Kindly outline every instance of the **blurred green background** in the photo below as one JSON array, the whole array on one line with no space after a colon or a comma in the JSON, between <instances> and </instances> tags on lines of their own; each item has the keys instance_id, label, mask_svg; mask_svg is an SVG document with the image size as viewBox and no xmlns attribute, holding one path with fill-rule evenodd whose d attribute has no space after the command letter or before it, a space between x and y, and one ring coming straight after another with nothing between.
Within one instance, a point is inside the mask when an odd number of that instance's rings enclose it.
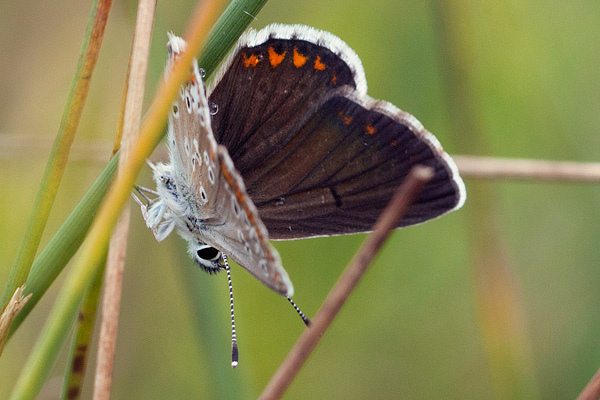
<instances>
[{"instance_id":1,"label":"blurred green background","mask_svg":"<svg viewBox=\"0 0 600 400\"><path fill-rule=\"evenodd\" d=\"M600 366L600 267L599 187L589 184L483 182L465 179L470 196L462 210L423 225L395 232L287 393L285 398L574 398ZM580 1L564 3L532 1L315 1L271 0L258 15L253 27L260 28L273 22L302 23L333 32L349 44L363 60L371 97L385 99L413 114L437 136L449 153L558 160L597 161L600 145L600 34L600 2ZM285 300L264 287L238 266L233 271L240 352L240 367L230 370L229 308L226 275L211 277L192 266L177 235L157 244L135 209L133 214L116 359L113 399L253 398L258 395L302 331L302 323ZM27 220L60 119L88 17L90 2L47 2L3 0L0 4L0 154L3 193L0 199L0 283L4 283ZM49 239L106 163L116 125L135 16L134 1L115 2L73 153L42 243ZM296 289L295 301L312 317L365 235L275 243ZM0 399L8 396L59 290L59 279L9 343L0 360ZM190 1L159 2L148 79L148 100L161 76L165 60L166 31L181 34L193 5ZM60 385L66 356L65 350L40 398L54 398ZM152 187L150 175L146 170L138 182ZM91 369L83 397L91 397ZM165 157L159 149L153 158Z\"/></svg>"}]
</instances>

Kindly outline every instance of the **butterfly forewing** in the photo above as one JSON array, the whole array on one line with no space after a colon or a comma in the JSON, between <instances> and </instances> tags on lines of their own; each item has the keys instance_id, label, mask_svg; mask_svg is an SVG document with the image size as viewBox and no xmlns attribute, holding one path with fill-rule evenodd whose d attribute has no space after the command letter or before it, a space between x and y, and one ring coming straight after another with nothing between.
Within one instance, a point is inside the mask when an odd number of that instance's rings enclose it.
<instances>
[{"instance_id":1,"label":"butterfly forewing","mask_svg":"<svg viewBox=\"0 0 600 400\"><path fill-rule=\"evenodd\" d=\"M348 54L357 60L352 66L344 61L345 54L337 54L336 49L341 49L343 44L340 40L328 33L312 30L313 35L309 37L299 36L293 28L277 25L259 32L251 31L241 38L238 46L223 68L224 74L216 77L213 82L215 86L210 95L210 100L218 106L218 112L213 118L213 128L218 142L227 148L238 170L244 176L260 162L274 154L276 150L293 138L298 128L310 114L306 112L334 89L347 85L363 89L364 83L355 81L357 67L362 72L362 66L353 52ZM317 41L327 39L331 46L316 46L308 39Z\"/></svg>"}]
</instances>

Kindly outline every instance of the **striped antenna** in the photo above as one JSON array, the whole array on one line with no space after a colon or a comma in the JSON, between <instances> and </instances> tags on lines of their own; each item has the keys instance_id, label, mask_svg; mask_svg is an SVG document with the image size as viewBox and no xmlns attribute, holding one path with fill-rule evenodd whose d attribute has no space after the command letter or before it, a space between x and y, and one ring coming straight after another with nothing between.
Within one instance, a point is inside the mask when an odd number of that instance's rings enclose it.
<instances>
[{"instance_id":1,"label":"striped antenna","mask_svg":"<svg viewBox=\"0 0 600 400\"><path fill-rule=\"evenodd\" d=\"M310 326L311 322L309 318L304 314L294 302L291 298L286 296L287 299L296 311L301 318L305 324L306 326Z\"/></svg>"},{"instance_id":2,"label":"striped antenna","mask_svg":"<svg viewBox=\"0 0 600 400\"><path fill-rule=\"evenodd\" d=\"M231 275L230 267L228 263L228 259L226 255L222 254L227 274L229 290L230 300L231 321L232 337L232 358L231 365L234 369L238 364L238 350L236 332L234 312L233 291Z\"/></svg>"}]
</instances>

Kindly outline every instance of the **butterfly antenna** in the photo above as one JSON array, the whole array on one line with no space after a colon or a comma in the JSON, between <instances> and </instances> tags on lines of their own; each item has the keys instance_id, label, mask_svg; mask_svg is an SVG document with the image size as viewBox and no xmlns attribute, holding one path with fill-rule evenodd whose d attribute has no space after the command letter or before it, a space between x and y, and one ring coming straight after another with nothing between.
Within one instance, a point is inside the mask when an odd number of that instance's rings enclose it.
<instances>
[{"instance_id":1,"label":"butterfly antenna","mask_svg":"<svg viewBox=\"0 0 600 400\"><path fill-rule=\"evenodd\" d=\"M233 291L231 275L230 267L228 264L228 259L226 255L222 254L227 274L229 290L230 300L231 321L232 337L232 358L231 365L234 369L238 364L238 350L236 332L234 312Z\"/></svg>"},{"instance_id":2,"label":"butterfly antenna","mask_svg":"<svg viewBox=\"0 0 600 400\"><path fill-rule=\"evenodd\" d=\"M287 299L301 318L305 324L306 326L310 326L311 322L309 318L304 314L294 302L291 298L286 296Z\"/></svg>"}]
</instances>

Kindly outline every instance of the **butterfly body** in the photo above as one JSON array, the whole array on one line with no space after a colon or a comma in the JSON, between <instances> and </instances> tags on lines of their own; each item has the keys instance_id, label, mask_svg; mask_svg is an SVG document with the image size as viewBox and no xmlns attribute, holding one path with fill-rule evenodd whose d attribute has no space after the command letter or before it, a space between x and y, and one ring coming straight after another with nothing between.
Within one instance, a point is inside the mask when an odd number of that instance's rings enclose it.
<instances>
[{"instance_id":1,"label":"butterfly body","mask_svg":"<svg viewBox=\"0 0 600 400\"><path fill-rule=\"evenodd\" d=\"M433 136L411 115L386 102L369 98L363 69L358 56L343 42L332 34L303 26L272 25L258 32L250 31L244 35L212 82L207 95L198 66L194 63L188 83L182 87L169 116L168 135L170 163L153 165L158 197L143 211L146 222L158 240L163 240L175 227L187 242L191 257L210 273L222 269L222 254L227 254L271 289L289 297L293 291L292 284L269 240L283 240L364 232L369 231L396 189L414 165L423 164L433 168L434 176L398 227L417 224L459 208L465 200L464 185L453 162ZM167 74L185 46L184 41L171 35L168 46Z\"/></svg>"}]
</instances>

